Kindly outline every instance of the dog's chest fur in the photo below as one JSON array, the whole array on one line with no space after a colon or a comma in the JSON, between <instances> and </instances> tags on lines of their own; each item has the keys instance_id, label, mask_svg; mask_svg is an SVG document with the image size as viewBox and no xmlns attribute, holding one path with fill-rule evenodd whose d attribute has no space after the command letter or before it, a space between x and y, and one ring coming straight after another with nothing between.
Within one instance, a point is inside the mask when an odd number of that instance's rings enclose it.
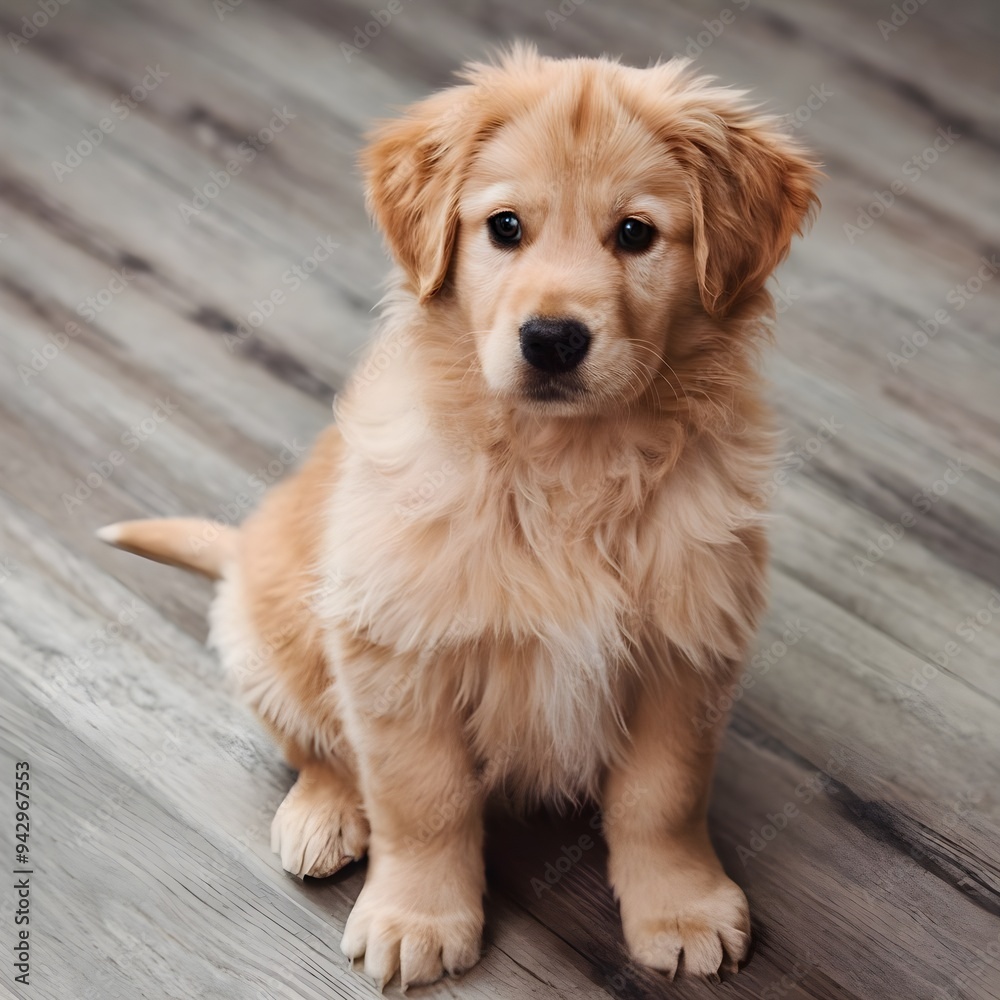
<instances>
[{"instance_id":1,"label":"dog's chest fur","mask_svg":"<svg viewBox=\"0 0 1000 1000\"><path fill-rule=\"evenodd\" d=\"M350 445L330 509L325 609L327 618L398 654L379 661L389 697L433 703L436 688L462 705L471 744L496 781L521 796L594 792L594 783L620 744L629 694L635 682L632 643L642 615L644 583L652 557L644 499L649 497L648 456L611 451L590 458L548 451L522 456L443 446L410 411L406 418L377 432L345 433Z\"/></svg>"},{"instance_id":2,"label":"dog's chest fur","mask_svg":"<svg viewBox=\"0 0 1000 1000\"><path fill-rule=\"evenodd\" d=\"M462 710L470 744L497 780L521 795L575 795L593 790L601 772L622 746L632 699L647 680L646 671L671 670L674 653L704 669L739 658L754 625L764 588L760 568L747 556L746 539L760 528L754 502L770 471L767 425L748 421L729 438L703 436L693 443L678 422L604 421L589 428L527 419L497 431L455 405L448 411L461 430L432 423L417 390L421 378L402 353L372 384L346 397L337 420L346 445L327 513L324 619L332 629L376 644L384 653L373 658L371 687L386 691L385 712L447 700ZM472 442L461 433L475 429L483 436Z\"/></svg>"},{"instance_id":3,"label":"dog's chest fur","mask_svg":"<svg viewBox=\"0 0 1000 1000\"><path fill-rule=\"evenodd\" d=\"M748 498L759 494L769 469L766 429L748 425L743 437L728 443L701 439L694 448L669 443L670 426L660 428L660 453L648 439L577 438L552 449L543 439L528 454L446 445L402 403L399 420L361 427L342 422L347 449L328 513L325 620L394 654L375 658L371 684L388 692L387 710L445 700L462 708L470 744L497 782L519 797L573 797L593 792L605 765L623 749L632 701L655 673L691 668L711 670L739 660L764 601L763 560L751 558L747 545L760 537L759 514Z\"/></svg>"}]
</instances>

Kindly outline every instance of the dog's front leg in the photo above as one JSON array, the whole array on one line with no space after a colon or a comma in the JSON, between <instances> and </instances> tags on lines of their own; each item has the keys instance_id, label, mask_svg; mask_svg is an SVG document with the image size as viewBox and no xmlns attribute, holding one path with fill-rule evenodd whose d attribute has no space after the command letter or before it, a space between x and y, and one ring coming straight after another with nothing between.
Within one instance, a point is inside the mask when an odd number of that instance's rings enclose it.
<instances>
[{"instance_id":1,"label":"dog's front leg","mask_svg":"<svg viewBox=\"0 0 1000 1000\"><path fill-rule=\"evenodd\" d=\"M473 966L480 957L483 922L483 792L450 699L440 698L435 706L414 707L415 697L394 698L388 710L369 669L355 662L345 672L349 684L348 729L358 757L364 805L371 827L367 880L345 927L341 948L351 959L365 955L365 971L384 986L399 968L403 986L426 983Z\"/></svg>"},{"instance_id":2,"label":"dog's front leg","mask_svg":"<svg viewBox=\"0 0 1000 1000\"><path fill-rule=\"evenodd\" d=\"M709 839L706 814L719 724L708 722L718 718L717 701L724 688L693 673L685 678L663 679L642 691L629 727L631 742L624 761L609 773L603 797L603 821L610 852L609 875L619 901L626 943L635 960L674 975L680 967L684 974L713 975L724 965L733 972L748 952L750 926L748 908L743 891L725 875Z\"/></svg>"}]
</instances>

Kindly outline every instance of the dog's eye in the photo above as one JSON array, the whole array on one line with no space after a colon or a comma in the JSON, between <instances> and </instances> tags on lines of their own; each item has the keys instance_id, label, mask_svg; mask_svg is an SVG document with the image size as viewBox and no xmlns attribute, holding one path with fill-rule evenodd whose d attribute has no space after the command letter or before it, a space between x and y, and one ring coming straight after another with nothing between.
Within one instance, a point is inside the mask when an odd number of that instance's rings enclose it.
<instances>
[{"instance_id":1,"label":"dog's eye","mask_svg":"<svg viewBox=\"0 0 1000 1000\"><path fill-rule=\"evenodd\" d=\"M620 247L628 251L637 252L643 251L650 245L655 231L651 225L637 218L630 217L621 222L618 232L618 243Z\"/></svg>"},{"instance_id":2,"label":"dog's eye","mask_svg":"<svg viewBox=\"0 0 1000 1000\"><path fill-rule=\"evenodd\" d=\"M520 242L522 235L521 223L515 213L508 211L502 211L489 218L488 225L491 236L496 243L502 246L514 246Z\"/></svg>"}]
</instances>

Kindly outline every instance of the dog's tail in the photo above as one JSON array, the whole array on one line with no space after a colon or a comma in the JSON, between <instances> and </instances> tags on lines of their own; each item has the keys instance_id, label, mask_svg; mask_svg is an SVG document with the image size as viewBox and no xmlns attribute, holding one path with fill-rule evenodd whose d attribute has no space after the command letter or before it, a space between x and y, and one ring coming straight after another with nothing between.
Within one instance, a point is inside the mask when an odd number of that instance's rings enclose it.
<instances>
[{"instance_id":1,"label":"dog's tail","mask_svg":"<svg viewBox=\"0 0 1000 1000\"><path fill-rule=\"evenodd\" d=\"M96 534L102 541L129 552L166 564L191 570L213 579L220 579L237 554L238 529L211 521L195 518L170 518L119 522L99 529Z\"/></svg>"}]
</instances>

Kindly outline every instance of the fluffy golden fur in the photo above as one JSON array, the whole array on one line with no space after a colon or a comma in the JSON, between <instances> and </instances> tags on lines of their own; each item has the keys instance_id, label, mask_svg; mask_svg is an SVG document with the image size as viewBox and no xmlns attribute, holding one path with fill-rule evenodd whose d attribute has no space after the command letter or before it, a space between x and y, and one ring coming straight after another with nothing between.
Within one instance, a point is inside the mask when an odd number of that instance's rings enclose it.
<instances>
[{"instance_id":1,"label":"fluffy golden fur","mask_svg":"<svg viewBox=\"0 0 1000 1000\"><path fill-rule=\"evenodd\" d=\"M425 982L472 965L480 954L483 908L482 814L489 795L515 802L596 800L601 805L627 944L636 959L668 973L712 974L745 958L751 930L745 896L723 871L707 838L706 810L718 729L705 724L736 674L765 602L766 545L760 512L772 455L771 428L753 362L771 303L764 283L813 209L816 168L781 131L734 92L691 75L684 60L638 70L604 59L549 60L518 47L495 65L470 65L461 82L378 128L363 156L370 208L399 267L370 356L336 406L337 418L300 471L269 494L239 532L187 520L113 525L102 536L124 548L220 577L211 633L228 669L300 774L274 821L273 839L285 869L325 876L368 850L368 878L345 929L342 947L380 981ZM571 373L539 374L519 347L519 329L531 317L570 317L591 333L586 356ZM501 247L489 233L497 213L516 213L521 242ZM619 242L623 219L637 219L652 240L637 252Z\"/></svg>"}]
</instances>

